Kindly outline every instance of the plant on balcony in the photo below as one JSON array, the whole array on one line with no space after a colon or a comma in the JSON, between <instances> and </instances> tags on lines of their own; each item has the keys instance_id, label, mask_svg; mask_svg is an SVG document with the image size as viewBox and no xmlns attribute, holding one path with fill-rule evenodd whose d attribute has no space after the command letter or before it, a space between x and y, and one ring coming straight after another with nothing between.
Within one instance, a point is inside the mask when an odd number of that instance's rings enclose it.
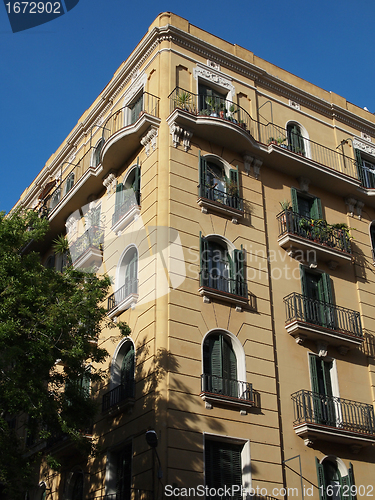
<instances>
[{"instance_id":1,"label":"plant on balcony","mask_svg":"<svg viewBox=\"0 0 375 500\"><path fill-rule=\"evenodd\" d=\"M268 138L268 144L272 144L277 145L277 140L272 136Z\"/></svg>"},{"instance_id":2,"label":"plant on balcony","mask_svg":"<svg viewBox=\"0 0 375 500\"><path fill-rule=\"evenodd\" d=\"M276 141L278 146L285 147L286 149L286 144L282 144L286 141L286 136L285 138L281 137L278 137Z\"/></svg>"},{"instance_id":3,"label":"plant on balcony","mask_svg":"<svg viewBox=\"0 0 375 500\"><path fill-rule=\"evenodd\" d=\"M280 202L279 203L282 209L282 211L291 210L292 210L292 206L290 201L288 200L284 200Z\"/></svg>"},{"instance_id":4,"label":"plant on balcony","mask_svg":"<svg viewBox=\"0 0 375 500\"><path fill-rule=\"evenodd\" d=\"M226 118L236 124L239 122L234 118L234 116L237 112L238 114L238 109L235 109L235 105L233 103L229 108L229 112L230 112L229 116Z\"/></svg>"},{"instance_id":5,"label":"plant on balcony","mask_svg":"<svg viewBox=\"0 0 375 500\"><path fill-rule=\"evenodd\" d=\"M189 111L191 104L191 94L183 91L184 92L179 93L176 98L176 107Z\"/></svg>"},{"instance_id":6,"label":"plant on balcony","mask_svg":"<svg viewBox=\"0 0 375 500\"><path fill-rule=\"evenodd\" d=\"M229 196L234 197L238 196L238 190L237 183L232 180L227 179L225 183L226 185L226 192Z\"/></svg>"},{"instance_id":7,"label":"plant on balcony","mask_svg":"<svg viewBox=\"0 0 375 500\"><path fill-rule=\"evenodd\" d=\"M218 109L219 105L218 107L217 99L214 97L207 97L206 99L206 103L209 107L210 111L210 116L217 117L218 115L217 113Z\"/></svg>"},{"instance_id":8,"label":"plant on balcony","mask_svg":"<svg viewBox=\"0 0 375 500\"><path fill-rule=\"evenodd\" d=\"M344 235L345 235L348 240L354 239L354 237L351 233L350 231L355 228L351 228L345 223L337 223L330 226L331 228L339 230L339 232Z\"/></svg>"}]
</instances>

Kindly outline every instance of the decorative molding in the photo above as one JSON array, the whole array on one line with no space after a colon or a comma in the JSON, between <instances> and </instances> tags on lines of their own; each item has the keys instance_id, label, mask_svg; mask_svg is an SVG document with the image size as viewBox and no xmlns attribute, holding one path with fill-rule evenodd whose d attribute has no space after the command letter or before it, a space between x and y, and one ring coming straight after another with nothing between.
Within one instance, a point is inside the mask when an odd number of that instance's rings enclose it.
<instances>
[{"instance_id":1,"label":"decorative molding","mask_svg":"<svg viewBox=\"0 0 375 500\"><path fill-rule=\"evenodd\" d=\"M353 137L353 148L358 149L370 155L375 157L375 146L372 144L357 137Z\"/></svg>"},{"instance_id":2,"label":"decorative molding","mask_svg":"<svg viewBox=\"0 0 375 500\"><path fill-rule=\"evenodd\" d=\"M299 183L300 189L302 192L307 193L308 193L309 189L310 179L301 176L297 179Z\"/></svg>"},{"instance_id":3,"label":"decorative molding","mask_svg":"<svg viewBox=\"0 0 375 500\"><path fill-rule=\"evenodd\" d=\"M107 195L108 197L111 193L111 190L114 191L116 187L116 179L115 175L111 172L103 179L103 185L106 189Z\"/></svg>"},{"instance_id":4,"label":"decorative molding","mask_svg":"<svg viewBox=\"0 0 375 500\"><path fill-rule=\"evenodd\" d=\"M289 106L299 111L301 110L300 104L293 100L289 99Z\"/></svg>"},{"instance_id":5,"label":"decorative molding","mask_svg":"<svg viewBox=\"0 0 375 500\"><path fill-rule=\"evenodd\" d=\"M365 204L363 204L365 203L357 199L356 208L357 215L359 219L360 221L362 217L362 210Z\"/></svg>"},{"instance_id":6,"label":"decorative molding","mask_svg":"<svg viewBox=\"0 0 375 500\"><path fill-rule=\"evenodd\" d=\"M357 200L353 198L349 197L348 197L344 199L345 204L347 205L347 209L350 216L353 217L354 215L354 208L356 204Z\"/></svg>"},{"instance_id":7,"label":"decorative molding","mask_svg":"<svg viewBox=\"0 0 375 500\"><path fill-rule=\"evenodd\" d=\"M231 97L235 95L235 88L230 79L222 75L217 73L213 68L208 69L197 64L197 67L193 68L193 76L196 81L199 78L205 80L213 84L224 88L231 93Z\"/></svg>"},{"instance_id":8,"label":"decorative molding","mask_svg":"<svg viewBox=\"0 0 375 500\"><path fill-rule=\"evenodd\" d=\"M263 162L263 160L257 159L254 160L254 164L253 166L255 178L258 180L260 175L260 168Z\"/></svg>"},{"instance_id":9,"label":"decorative molding","mask_svg":"<svg viewBox=\"0 0 375 500\"><path fill-rule=\"evenodd\" d=\"M150 149L152 148L152 152L156 150L156 139L158 135L158 129L155 127L151 127L149 131L142 137L140 142L145 148L145 152L147 157L148 157L150 153Z\"/></svg>"},{"instance_id":10,"label":"decorative molding","mask_svg":"<svg viewBox=\"0 0 375 500\"><path fill-rule=\"evenodd\" d=\"M361 138L369 142L372 142L372 139L370 135L363 132L361 132Z\"/></svg>"},{"instance_id":11,"label":"decorative molding","mask_svg":"<svg viewBox=\"0 0 375 500\"><path fill-rule=\"evenodd\" d=\"M319 357L326 357L328 352L328 344L325 342L317 341L319 342L316 342Z\"/></svg>"},{"instance_id":12,"label":"decorative molding","mask_svg":"<svg viewBox=\"0 0 375 500\"><path fill-rule=\"evenodd\" d=\"M190 131L181 127L174 122L170 125L170 132L172 136L173 147L177 147L179 145L181 138L183 143L184 151L186 152L190 149L191 145L191 139L193 135L194 134Z\"/></svg>"},{"instance_id":13,"label":"decorative molding","mask_svg":"<svg viewBox=\"0 0 375 500\"><path fill-rule=\"evenodd\" d=\"M295 340L298 345L302 345L306 339L306 336L304 335L297 335L295 338Z\"/></svg>"},{"instance_id":14,"label":"decorative molding","mask_svg":"<svg viewBox=\"0 0 375 500\"><path fill-rule=\"evenodd\" d=\"M215 63L214 61L208 60L207 61L207 66L217 71L221 71L220 64Z\"/></svg>"}]
</instances>

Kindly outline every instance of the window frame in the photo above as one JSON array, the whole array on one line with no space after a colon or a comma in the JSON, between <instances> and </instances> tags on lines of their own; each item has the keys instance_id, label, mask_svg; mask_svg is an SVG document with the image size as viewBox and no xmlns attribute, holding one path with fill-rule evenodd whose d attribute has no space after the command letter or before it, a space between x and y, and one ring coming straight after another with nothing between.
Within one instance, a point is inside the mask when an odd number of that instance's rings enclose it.
<instances>
[{"instance_id":1,"label":"window frame","mask_svg":"<svg viewBox=\"0 0 375 500\"><path fill-rule=\"evenodd\" d=\"M291 120L286 123L285 127L286 135L288 142L288 149L296 154L300 154L304 158L311 158L311 152L309 135L306 128L300 123L294 120ZM304 153L295 151L292 146L291 141L289 138L290 134L288 129L292 126L295 126L299 128L300 136L303 141Z\"/></svg>"}]
</instances>

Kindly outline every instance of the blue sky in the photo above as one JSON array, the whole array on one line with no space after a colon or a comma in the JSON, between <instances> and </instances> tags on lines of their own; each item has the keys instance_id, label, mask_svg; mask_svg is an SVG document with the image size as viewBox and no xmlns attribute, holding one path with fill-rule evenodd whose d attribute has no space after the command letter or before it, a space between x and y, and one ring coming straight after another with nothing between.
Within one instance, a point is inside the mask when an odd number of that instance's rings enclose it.
<instances>
[{"instance_id":1,"label":"blue sky","mask_svg":"<svg viewBox=\"0 0 375 500\"><path fill-rule=\"evenodd\" d=\"M13 35L4 7L0 7L0 76L1 156L0 211L9 211L27 186L31 183L49 158L64 140L80 117L106 85L121 62L125 60L160 12L171 11L187 19L193 24L228 41L243 46L263 58L329 91L335 92L355 104L375 113L375 71L372 36L375 14L375 0L358 0L354 2L346 0L269 0L265 2L250 0L217 1L212 4L204 4L200 1L179 2L171 1L80 0L74 9L52 22Z\"/></svg>"}]
</instances>

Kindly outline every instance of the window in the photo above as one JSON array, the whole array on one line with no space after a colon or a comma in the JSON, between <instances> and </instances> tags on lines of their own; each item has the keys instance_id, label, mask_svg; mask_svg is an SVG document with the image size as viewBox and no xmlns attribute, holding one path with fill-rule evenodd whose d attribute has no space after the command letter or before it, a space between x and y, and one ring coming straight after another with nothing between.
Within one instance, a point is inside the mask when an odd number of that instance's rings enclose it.
<instances>
[{"instance_id":1,"label":"window","mask_svg":"<svg viewBox=\"0 0 375 500\"><path fill-rule=\"evenodd\" d=\"M320 357L311 355L309 356L310 366L311 385L313 394L314 419L315 423L332 426L336 427L336 414L335 401L333 397L331 375L333 368L333 362L325 360Z\"/></svg>"},{"instance_id":2,"label":"window","mask_svg":"<svg viewBox=\"0 0 375 500\"><path fill-rule=\"evenodd\" d=\"M136 122L142 113L143 109L144 111L143 104L143 92L142 94L137 96L137 97L133 102L133 103L128 106L129 110L129 118L128 125L130 125Z\"/></svg>"},{"instance_id":3,"label":"window","mask_svg":"<svg viewBox=\"0 0 375 500\"><path fill-rule=\"evenodd\" d=\"M199 196L222 204L238 210L243 210L242 203L239 194L239 179L238 166L235 168L231 168L227 167L228 176L224 165L220 160L202 157L199 151Z\"/></svg>"},{"instance_id":4,"label":"window","mask_svg":"<svg viewBox=\"0 0 375 500\"><path fill-rule=\"evenodd\" d=\"M75 471L70 473L68 478L67 491L67 497L66 495L67 500L83 500L84 478L84 474L82 470L78 470L80 471Z\"/></svg>"},{"instance_id":5,"label":"window","mask_svg":"<svg viewBox=\"0 0 375 500\"><path fill-rule=\"evenodd\" d=\"M237 359L230 339L225 335L218 333L213 333L206 337L203 346L203 361L204 377L203 375L204 385L203 390L209 392L216 394L221 394L233 397L238 397Z\"/></svg>"},{"instance_id":6,"label":"window","mask_svg":"<svg viewBox=\"0 0 375 500\"><path fill-rule=\"evenodd\" d=\"M120 219L130 212L132 208L140 205L140 186L141 174L139 165L137 159L137 165L131 169L125 180L121 183L118 183L116 187L115 208L112 220L112 225L116 224Z\"/></svg>"},{"instance_id":7,"label":"window","mask_svg":"<svg viewBox=\"0 0 375 500\"><path fill-rule=\"evenodd\" d=\"M67 177L65 180L64 196L71 190L74 184L74 180L75 176L74 172L71 172Z\"/></svg>"},{"instance_id":8,"label":"window","mask_svg":"<svg viewBox=\"0 0 375 500\"><path fill-rule=\"evenodd\" d=\"M243 249L239 250L235 249L229 252L227 243L222 239L218 237L204 237L200 234L201 266L200 275L201 286L211 288L221 292L233 294L243 297L247 297L247 289L244 276L244 267L245 255Z\"/></svg>"},{"instance_id":9,"label":"window","mask_svg":"<svg viewBox=\"0 0 375 500\"><path fill-rule=\"evenodd\" d=\"M92 161L92 165L94 168L98 166L100 163L100 158L101 150L104 144L104 139L101 139L96 146L94 151Z\"/></svg>"},{"instance_id":10,"label":"window","mask_svg":"<svg viewBox=\"0 0 375 500\"><path fill-rule=\"evenodd\" d=\"M241 490L241 486L250 489L251 480L249 471L250 469L249 444L247 441L223 439L219 440L214 436L205 437L204 455L205 473L205 485L210 488L215 488L216 490L233 485L239 487L238 492L231 497L238 500L242 499ZM223 498L218 496L217 498Z\"/></svg>"},{"instance_id":11,"label":"window","mask_svg":"<svg viewBox=\"0 0 375 500\"><path fill-rule=\"evenodd\" d=\"M305 140L302 134L301 128L298 124L292 123L288 123L287 128L288 146L291 151L295 153L302 154L300 155L306 156Z\"/></svg>"},{"instance_id":12,"label":"window","mask_svg":"<svg viewBox=\"0 0 375 500\"><path fill-rule=\"evenodd\" d=\"M222 93L203 84L199 83L198 87L199 101L199 108L200 114L206 114L212 116L219 116L219 113L225 109L225 103L227 95L226 93Z\"/></svg>"},{"instance_id":13,"label":"window","mask_svg":"<svg viewBox=\"0 0 375 500\"><path fill-rule=\"evenodd\" d=\"M112 495L118 500L131 500L132 469L132 445L128 444L122 448L109 453L108 457L106 479L106 495Z\"/></svg>"},{"instance_id":14,"label":"window","mask_svg":"<svg viewBox=\"0 0 375 500\"><path fill-rule=\"evenodd\" d=\"M352 463L349 465L349 469L347 469L341 460L335 457L329 456L331 457L326 457L320 462L316 457L316 463L320 500L354 500L356 496L351 494L351 486L355 486Z\"/></svg>"},{"instance_id":15,"label":"window","mask_svg":"<svg viewBox=\"0 0 375 500\"><path fill-rule=\"evenodd\" d=\"M61 190L60 187L56 189L51 196L50 207L52 209L56 207L60 201L61 194Z\"/></svg>"},{"instance_id":16,"label":"window","mask_svg":"<svg viewBox=\"0 0 375 500\"><path fill-rule=\"evenodd\" d=\"M127 339L122 342L117 350L116 350L111 368L111 387L110 391L104 394L102 404L102 411L104 412L115 406L120 406L126 402L126 401L135 397L135 356L134 345L132 341Z\"/></svg>"},{"instance_id":17,"label":"window","mask_svg":"<svg viewBox=\"0 0 375 500\"><path fill-rule=\"evenodd\" d=\"M322 207L320 198L316 197L300 192L295 188L291 188L291 192L292 204L293 212L299 214L301 217L309 219L323 219L322 211Z\"/></svg>"},{"instance_id":18,"label":"window","mask_svg":"<svg viewBox=\"0 0 375 500\"><path fill-rule=\"evenodd\" d=\"M358 149L355 149L355 153L357 166L360 180L363 186L371 189L375 188L375 158L368 156L362 152Z\"/></svg>"},{"instance_id":19,"label":"window","mask_svg":"<svg viewBox=\"0 0 375 500\"><path fill-rule=\"evenodd\" d=\"M333 295L330 276L325 273L314 272L300 264L301 285L303 298L304 312L307 322L330 328L335 328L335 316L333 304Z\"/></svg>"},{"instance_id":20,"label":"window","mask_svg":"<svg viewBox=\"0 0 375 500\"><path fill-rule=\"evenodd\" d=\"M118 279L120 285L116 292L116 303L119 303L131 294L136 294L138 290L138 253L136 247L131 247L125 254L120 265L119 276L119 281Z\"/></svg>"}]
</instances>

